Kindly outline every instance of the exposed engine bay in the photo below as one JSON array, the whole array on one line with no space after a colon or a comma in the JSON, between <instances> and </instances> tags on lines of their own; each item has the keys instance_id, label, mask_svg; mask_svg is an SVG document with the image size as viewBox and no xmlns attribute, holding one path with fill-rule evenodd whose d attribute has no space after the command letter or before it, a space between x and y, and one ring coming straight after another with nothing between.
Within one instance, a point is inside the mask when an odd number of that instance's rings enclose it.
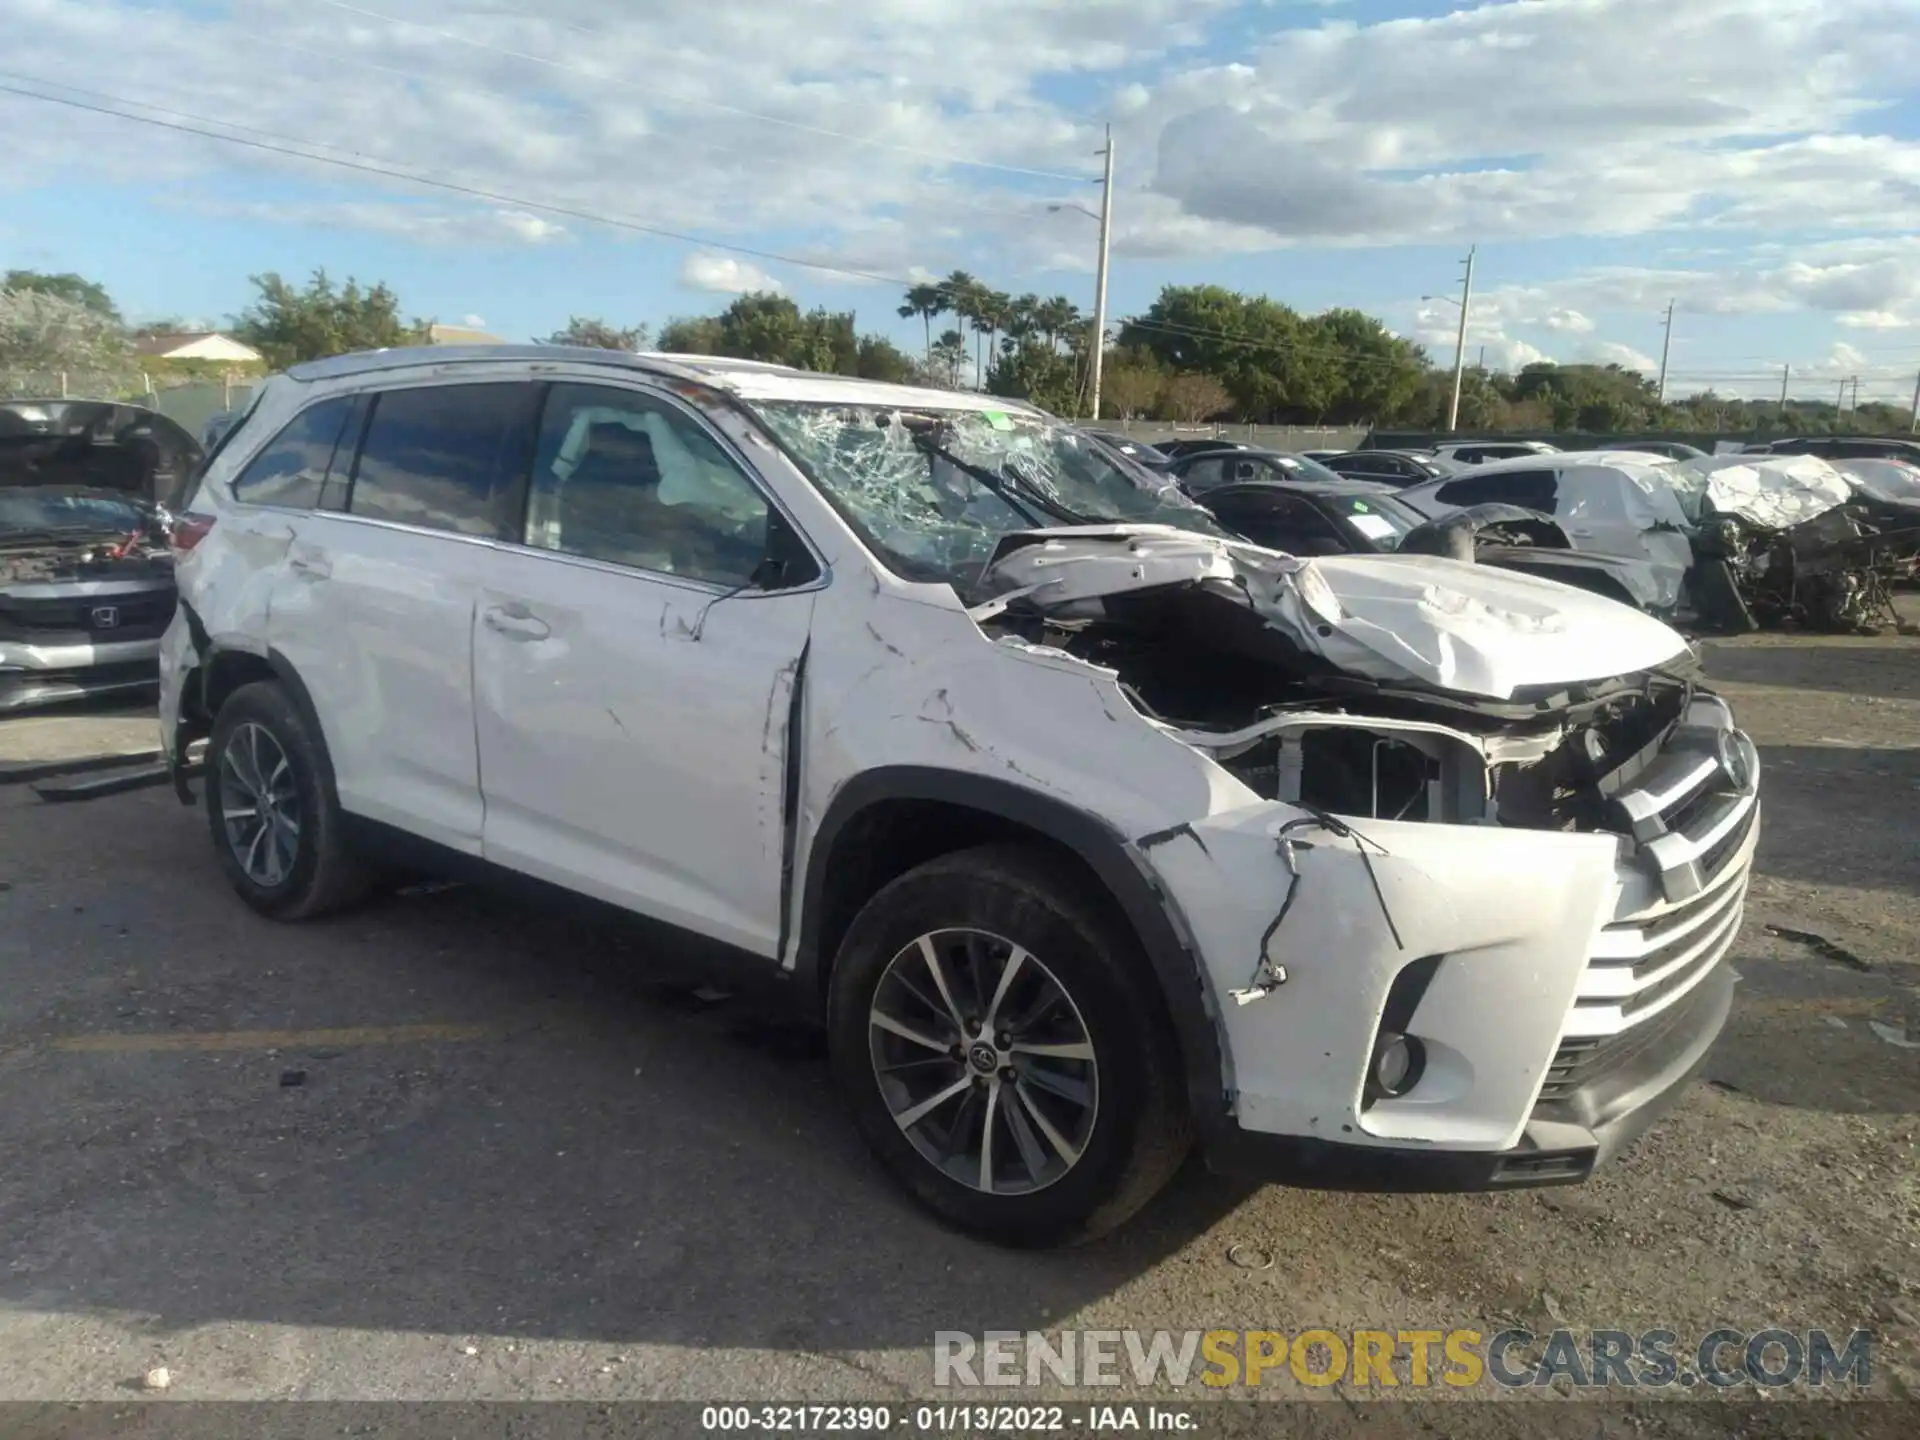
<instances>
[{"instance_id":1,"label":"exposed engine bay","mask_svg":"<svg viewBox=\"0 0 1920 1440\"><path fill-rule=\"evenodd\" d=\"M1892 606L1892 588L1915 578L1920 562L1920 506L1907 506L1910 516L1864 498L1850 501L1786 529L1766 527L1730 515L1711 518L1693 542L1702 563L1724 560L1751 625L1732 628L1802 628L1831 633L1875 633L1901 624Z\"/></svg>"},{"instance_id":2,"label":"exposed engine bay","mask_svg":"<svg viewBox=\"0 0 1920 1440\"><path fill-rule=\"evenodd\" d=\"M22 540L10 543L5 535L0 535L0 585L151 577L162 580L171 574L172 562L166 539L156 517L141 527L122 534L54 542Z\"/></svg>"},{"instance_id":3,"label":"exposed engine bay","mask_svg":"<svg viewBox=\"0 0 1920 1440\"><path fill-rule=\"evenodd\" d=\"M1656 668L1611 679L1527 688L1501 700L1455 693L1416 681L1360 677L1301 647L1238 599L1208 585L1159 587L1105 598L1099 618L1064 620L1017 600L987 623L988 631L1061 650L1116 673L1123 690L1140 712L1214 760L1260 797L1354 818L1496 824L1520 828L1619 833L1623 827L1609 796L1646 763L1687 710L1700 679L1696 660L1684 649Z\"/></svg>"}]
</instances>

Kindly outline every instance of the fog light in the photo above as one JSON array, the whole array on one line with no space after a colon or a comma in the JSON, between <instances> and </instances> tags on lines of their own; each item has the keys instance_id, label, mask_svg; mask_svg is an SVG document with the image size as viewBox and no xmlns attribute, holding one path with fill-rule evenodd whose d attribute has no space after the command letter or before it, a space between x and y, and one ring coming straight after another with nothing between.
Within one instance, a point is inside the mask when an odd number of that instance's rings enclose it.
<instances>
[{"instance_id":1,"label":"fog light","mask_svg":"<svg viewBox=\"0 0 1920 1440\"><path fill-rule=\"evenodd\" d=\"M1397 1098L1404 1095L1418 1083L1425 1066L1425 1048L1416 1037L1388 1032L1382 1034L1376 1047L1373 1065L1373 1086L1378 1094L1387 1098Z\"/></svg>"}]
</instances>

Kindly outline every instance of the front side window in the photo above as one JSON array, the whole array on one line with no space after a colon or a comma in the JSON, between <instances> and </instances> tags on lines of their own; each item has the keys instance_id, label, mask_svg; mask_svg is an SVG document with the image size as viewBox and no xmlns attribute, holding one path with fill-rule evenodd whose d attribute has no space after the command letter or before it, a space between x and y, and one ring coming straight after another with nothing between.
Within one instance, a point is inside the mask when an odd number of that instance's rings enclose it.
<instances>
[{"instance_id":1,"label":"front side window","mask_svg":"<svg viewBox=\"0 0 1920 1440\"><path fill-rule=\"evenodd\" d=\"M769 546L774 514L767 499L701 426L665 403L631 391L577 384L560 384L549 392L535 453L525 541L532 546L729 587L748 585L777 545Z\"/></svg>"},{"instance_id":2,"label":"front side window","mask_svg":"<svg viewBox=\"0 0 1920 1440\"><path fill-rule=\"evenodd\" d=\"M422 387L384 392L374 397L372 417L357 461L347 508L351 514L475 536L492 537L499 533L500 491L509 449L515 444L532 388L517 382Z\"/></svg>"},{"instance_id":3,"label":"front side window","mask_svg":"<svg viewBox=\"0 0 1920 1440\"><path fill-rule=\"evenodd\" d=\"M230 487L236 499L250 504L301 509L312 509L319 501L339 441L352 408L352 399L344 396L322 400L296 415L241 472Z\"/></svg>"}]
</instances>

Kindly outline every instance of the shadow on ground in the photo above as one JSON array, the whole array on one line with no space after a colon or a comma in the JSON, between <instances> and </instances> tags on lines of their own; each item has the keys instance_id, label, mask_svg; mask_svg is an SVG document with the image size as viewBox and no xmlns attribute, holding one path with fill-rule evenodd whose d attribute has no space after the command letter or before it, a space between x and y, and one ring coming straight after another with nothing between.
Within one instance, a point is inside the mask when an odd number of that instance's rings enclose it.
<instances>
[{"instance_id":1,"label":"shadow on ground","mask_svg":"<svg viewBox=\"0 0 1920 1440\"><path fill-rule=\"evenodd\" d=\"M144 1315L157 1333L222 1319L451 1334L514 1334L630 1343L816 1350L929 1347L935 1329L1038 1328L1122 1287L1216 1224L1249 1192L1191 1167L1140 1220L1112 1239L1072 1252L1001 1251L940 1229L884 1180L839 1110L817 1035L770 1018L763 993L704 1004L620 932L462 888L397 900L317 925L279 927L245 912L219 882L198 816L159 796L132 796L33 817L47 871L0 893L0 965L18 979L0 1033L0 1296L6 1306ZM66 1053L48 1045L57 1036L410 1023L479 1024L488 1038L413 1046L291 1047L233 1053ZM44 902L67 854L112 817L118 866L78 879L66 868L57 907Z\"/></svg>"}]
</instances>

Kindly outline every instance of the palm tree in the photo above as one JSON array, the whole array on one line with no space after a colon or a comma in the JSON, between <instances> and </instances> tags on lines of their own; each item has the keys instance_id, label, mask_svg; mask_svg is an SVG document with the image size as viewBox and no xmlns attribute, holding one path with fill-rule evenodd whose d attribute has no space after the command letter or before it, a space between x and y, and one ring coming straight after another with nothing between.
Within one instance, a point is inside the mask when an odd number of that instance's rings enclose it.
<instances>
[{"instance_id":1,"label":"palm tree","mask_svg":"<svg viewBox=\"0 0 1920 1440\"><path fill-rule=\"evenodd\" d=\"M959 388L961 368L967 356L965 337L959 330L945 330L933 348L933 356L945 369L947 381L951 388Z\"/></svg>"},{"instance_id":2,"label":"palm tree","mask_svg":"<svg viewBox=\"0 0 1920 1440\"><path fill-rule=\"evenodd\" d=\"M983 292L978 306L979 312L975 322L976 334L984 330L988 338L986 352L989 357L997 354L999 332L1010 322L1013 304L1013 300L1007 293L988 290Z\"/></svg>"},{"instance_id":3,"label":"palm tree","mask_svg":"<svg viewBox=\"0 0 1920 1440\"><path fill-rule=\"evenodd\" d=\"M1079 308L1064 296L1056 296L1039 304L1036 308L1034 316L1036 327L1047 340L1050 348L1057 350L1060 339L1079 322Z\"/></svg>"},{"instance_id":4,"label":"palm tree","mask_svg":"<svg viewBox=\"0 0 1920 1440\"><path fill-rule=\"evenodd\" d=\"M897 312L901 318L921 317L925 328L927 364L931 367L933 354L933 339L931 333L931 320L945 310L945 296L941 287L932 283L912 286L905 294L904 301Z\"/></svg>"},{"instance_id":5,"label":"palm tree","mask_svg":"<svg viewBox=\"0 0 1920 1440\"><path fill-rule=\"evenodd\" d=\"M977 319L979 303L985 292L985 287L967 272L956 270L938 284L945 301L945 310L954 316L963 335L969 323Z\"/></svg>"},{"instance_id":6,"label":"palm tree","mask_svg":"<svg viewBox=\"0 0 1920 1440\"><path fill-rule=\"evenodd\" d=\"M1032 293L1027 293L1009 301L1005 329L1010 342L1015 347L1035 334L1038 328L1037 317L1041 303L1038 296Z\"/></svg>"}]
</instances>

